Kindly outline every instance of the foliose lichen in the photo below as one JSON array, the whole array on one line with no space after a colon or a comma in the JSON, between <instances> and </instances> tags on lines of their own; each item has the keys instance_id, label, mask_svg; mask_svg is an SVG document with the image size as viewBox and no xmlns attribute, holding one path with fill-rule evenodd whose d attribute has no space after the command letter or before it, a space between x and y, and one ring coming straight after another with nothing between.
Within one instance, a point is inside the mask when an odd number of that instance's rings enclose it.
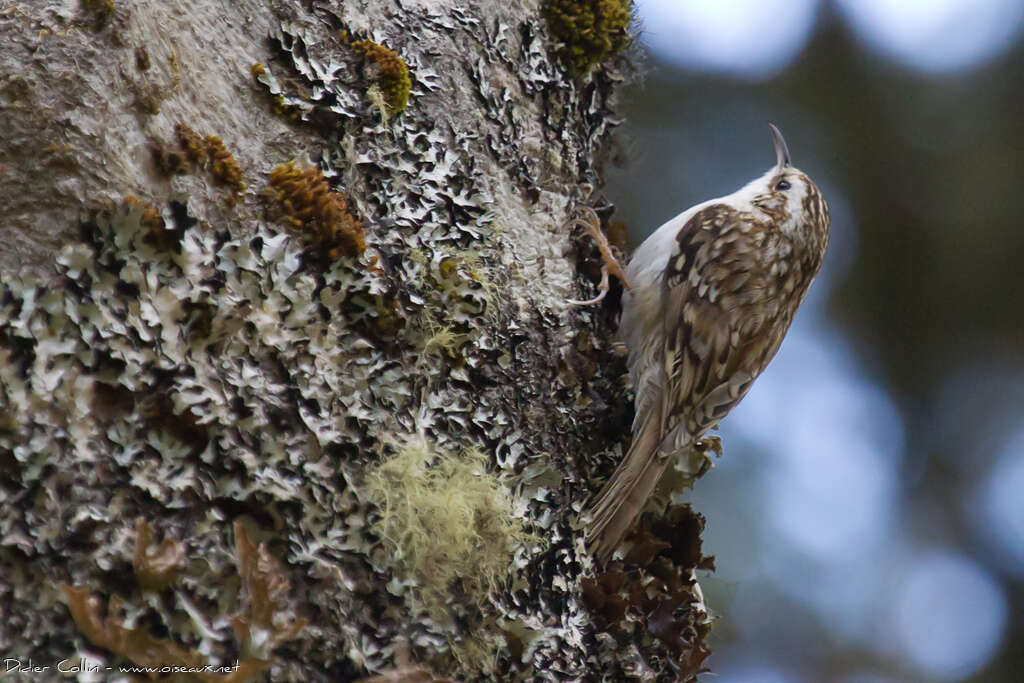
<instances>
[{"instance_id":1,"label":"foliose lichen","mask_svg":"<svg viewBox=\"0 0 1024 683\"><path fill-rule=\"evenodd\" d=\"M256 62L250 65L250 72L256 81L266 87L266 94L270 100L272 113L288 121L297 122L302 120L303 109L292 104L288 104L283 93L283 89L276 79L262 63Z\"/></svg>"},{"instance_id":2,"label":"foliose lichen","mask_svg":"<svg viewBox=\"0 0 1024 683\"><path fill-rule=\"evenodd\" d=\"M166 538L159 544L155 544L153 528L144 517L139 517L136 523L136 544L132 562L135 575L140 585L144 590L157 591L165 589L180 577L186 567L187 561L185 544L179 540Z\"/></svg>"}]
</instances>

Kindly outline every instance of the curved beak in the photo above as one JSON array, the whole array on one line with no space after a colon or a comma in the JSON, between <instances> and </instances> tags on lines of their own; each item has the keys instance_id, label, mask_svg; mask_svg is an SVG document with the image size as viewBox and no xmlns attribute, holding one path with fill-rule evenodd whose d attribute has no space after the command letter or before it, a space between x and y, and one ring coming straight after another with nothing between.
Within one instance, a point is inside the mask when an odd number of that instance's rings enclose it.
<instances>
[{"instance_id":1,"label":"curved beak","mask_svg":"<svg viewBox=\"0 0 1024 683\"><path fill-rule=\"evenodd\" d=\"M784 167L790 166L791 163L788 148L782 134L774 124L769 123L777 159L777 165L780 169Z\"/></svg>"}]
</instances>

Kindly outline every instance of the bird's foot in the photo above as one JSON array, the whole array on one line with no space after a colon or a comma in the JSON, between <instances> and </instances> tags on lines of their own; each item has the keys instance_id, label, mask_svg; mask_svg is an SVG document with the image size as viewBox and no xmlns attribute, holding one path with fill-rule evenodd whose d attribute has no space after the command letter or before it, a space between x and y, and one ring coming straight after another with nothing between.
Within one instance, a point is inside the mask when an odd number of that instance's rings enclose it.
<instances>
[{"instance_id":1,"label":"bird's foot","mask_svg":"<svg viewBox=\"0 0 1024 683\"><path fill-rule=\"evenodd\" d=\"M631 287L623 269L614 255L610 244L601 229L600 220L596 213L590 206L579 206L575 210L573 215L569 222L570 228L582 228L596 243L600 252L603 262L601 273L602 277L598 287L600 293L595 297L588 300L568 300L569 304L579 306L593 305L603 300L610 289L609 274L615 275L629 291Z\"/></svg>"}]
</instances>

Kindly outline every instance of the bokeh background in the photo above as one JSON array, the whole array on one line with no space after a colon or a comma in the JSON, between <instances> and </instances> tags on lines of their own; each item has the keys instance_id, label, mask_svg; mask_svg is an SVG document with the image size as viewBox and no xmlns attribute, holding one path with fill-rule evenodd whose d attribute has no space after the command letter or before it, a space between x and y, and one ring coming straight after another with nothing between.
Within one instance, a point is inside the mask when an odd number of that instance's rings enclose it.
<instances>
[{"instance_id":1,"label":"bokeh background","mask_svg":"<svg viewBox=\"0 0 1024 683\"><path fill-rule=\"evenodd\" d=\"M833 210L832 239L825 265L775 361L722 427L726 454L688 497L708 518L704 550L717 556L718 571L701 579L715 614L712 665L719 683L958 681L1023 681L1024 675L1024 44L1024 0L637 0L647 76L624 92L624 143L605 190L637 242L670 217L701 200L730 193L774 163L766 122L775 122L787 137L794 164L817 180Z\"/></svg>"}]
</instances>

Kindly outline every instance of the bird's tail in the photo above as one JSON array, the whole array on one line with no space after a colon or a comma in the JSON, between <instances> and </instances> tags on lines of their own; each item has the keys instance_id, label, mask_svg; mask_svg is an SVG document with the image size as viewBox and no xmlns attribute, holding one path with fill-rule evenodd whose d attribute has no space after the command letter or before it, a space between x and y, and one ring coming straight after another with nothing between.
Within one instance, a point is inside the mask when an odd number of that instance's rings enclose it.
<instances>
[{"instance_id":1,"label":"bird's tail","mask_svg":"<svg viewBox=\"0 0 1024 683\"><path fill-rule=\"evenodd\" d=\"M658 452L662 437L659 411L651 410L635 437L627 454L613 474L589 507L590 523L586 538L590 550L603 564L612 554L642 511L653 492L670 459Z\"/></svg>"}]
</instances>

